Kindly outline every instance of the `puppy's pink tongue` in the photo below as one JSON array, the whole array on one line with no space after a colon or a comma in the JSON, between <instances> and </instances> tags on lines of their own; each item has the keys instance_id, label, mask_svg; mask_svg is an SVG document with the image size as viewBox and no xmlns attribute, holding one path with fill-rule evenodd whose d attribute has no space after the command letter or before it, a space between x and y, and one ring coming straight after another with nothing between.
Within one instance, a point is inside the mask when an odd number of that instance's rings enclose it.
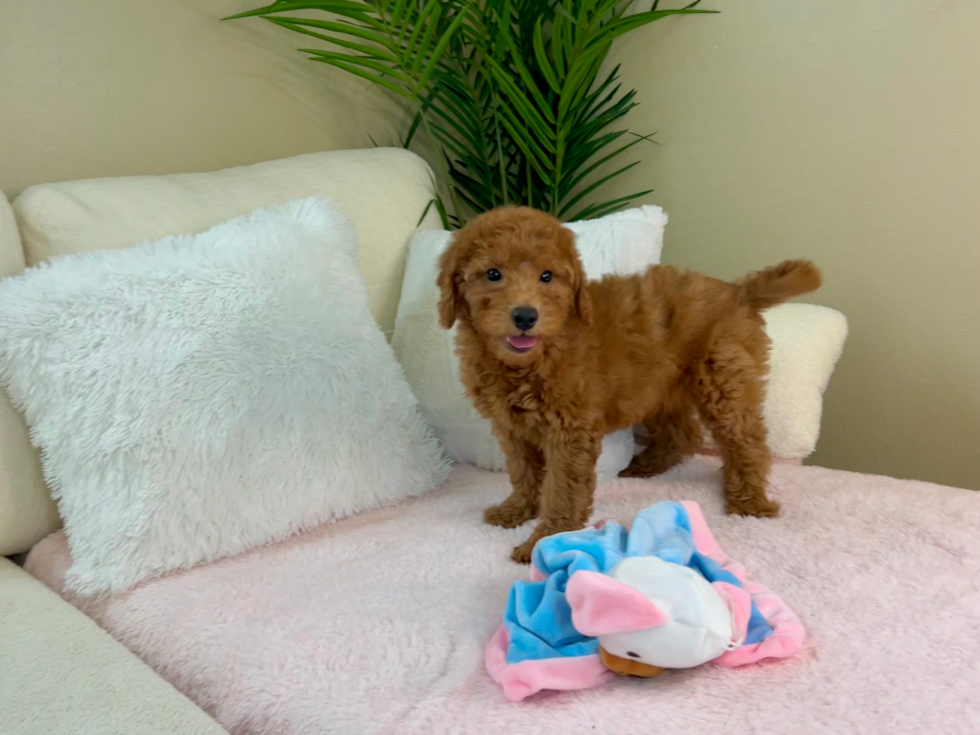
<instances>
[{"instance_id":1,"label":"puppy's pink tongue","mask_svg":"<svg viewBox=\"0 0 980 735\"><path fill-rule=\"evenodd\" d=\"M532 348L537 343L537 337L531 336L513 336L506 338L509 344L516 349L523 350Z\"/></svg>"}]
</instances>

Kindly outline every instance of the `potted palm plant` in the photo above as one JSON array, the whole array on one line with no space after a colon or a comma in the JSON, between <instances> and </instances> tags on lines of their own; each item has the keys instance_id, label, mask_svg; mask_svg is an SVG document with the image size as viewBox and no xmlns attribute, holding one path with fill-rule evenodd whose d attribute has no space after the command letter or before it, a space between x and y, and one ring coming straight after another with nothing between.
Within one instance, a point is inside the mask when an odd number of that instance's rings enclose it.
<instances>
[{"instance_id":1,"label":"potted palm plant","mask_svg":"<svg viewBox=\"0 0 980 735\"><path fill-rule=\"evenodd\" d=\"M699 0L677 9L660 9L656 0L649 10L636 12L630 0L280 0L232 18L260 17L283 28L328 43L327 47L298 49L313 59L373 82L406 100L415 116L403 143L410 147L420 131L429 137L450 203L435 199L446 228L462 226L468 216L505 204L522 204L544 210L566 221L594 218L621 209L650 189L603 201L601 187L639 162L623 163L627 151L651 138L620 127L622 119L637 103L635 90L624 91L618 82L618 68L601 75L602 66L616 38L667 16L715 12L697 9ZM316 17L293 15L302 11L320 11Z\"/></svg>"}]
</instances>

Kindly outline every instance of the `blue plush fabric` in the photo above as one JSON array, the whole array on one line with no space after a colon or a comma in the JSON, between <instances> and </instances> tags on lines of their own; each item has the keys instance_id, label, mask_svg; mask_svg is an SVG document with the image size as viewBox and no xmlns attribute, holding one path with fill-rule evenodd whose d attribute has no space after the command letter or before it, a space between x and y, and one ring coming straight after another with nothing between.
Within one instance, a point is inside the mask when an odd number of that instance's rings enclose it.
<instances>
[{"instance_id":1,"label":"blue plush fabric","mask_svg":"<svg viewBox=\"0 0 980 735\"><path fill-rule=\"evenodd\" d=\"M696 551L687 511L682 504L672 501L662 501L642 511L637 515L629 532L617 522L607 522L604 526L550 536L537 543L532 555L532 563L546 578L536 582L517 581L512 587L504 616L509 642L506 663L560 657L570 657L598 653L598 643L595 638L581 635L572 624L570 607L565 596L565 587L571 575L581 570L606 573L625 557L654 555L664 560L690 567L700 573L710 582L721 581L741 587L741 582L714 560ZM745 644L757 643L769 635L773 630L753 603Z\"/></svg>"}]
</instances>

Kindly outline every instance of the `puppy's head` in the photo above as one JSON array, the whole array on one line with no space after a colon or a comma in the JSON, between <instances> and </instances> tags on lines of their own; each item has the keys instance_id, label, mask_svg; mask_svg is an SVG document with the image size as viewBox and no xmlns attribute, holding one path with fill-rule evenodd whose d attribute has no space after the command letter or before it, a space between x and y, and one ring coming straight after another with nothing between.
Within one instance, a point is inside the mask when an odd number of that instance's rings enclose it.
<instances>
[{"instance_id":1,"label":"puppy's head","mask_svg":"<svg viewBox=\"0 0 980 735\"><path fill-rule=\"evenodd\" d=\"M591 322L591 309L585 284L585 275L575 247L573 234L555 218L534 209L506 207L494 210L478 217L455 234L452 244L440 261L438 283L441 293L438 309L441 327L448 329L458 320L464 321L484 339L490 351L505 363L525 366L539 357L545 345L559 335L568 320L574 319L586 324Z\"/></svg>"}]
</instances>

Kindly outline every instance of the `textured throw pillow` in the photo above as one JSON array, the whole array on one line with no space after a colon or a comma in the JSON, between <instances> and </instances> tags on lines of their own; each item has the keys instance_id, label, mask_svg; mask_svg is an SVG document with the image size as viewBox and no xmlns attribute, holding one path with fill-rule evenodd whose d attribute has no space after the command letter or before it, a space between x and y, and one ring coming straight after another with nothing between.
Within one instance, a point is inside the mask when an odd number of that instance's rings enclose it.
<instances>
[{"instance_id":1,"label":"textured throw pillow","mask_svg":"<svg viewBox=\"0 0 980 735\"><path fill-rule=\"evenodd\" d=\"M823 397L847 339L848 323L843 314L831 308L806 303L785 303L763 313L768 335L772 341L769 364L770 370L764 407L770 448L778 458L791 460L803 460L815 451L820 432Z\"/></svg>"},{"instance_id":2,"label":"textured throw pillow","mask_svg":"<svg viewBox=\"0 0 980 735\"><path fill-rule=\"evenodd\" d=\"M449 467L388 344L368 311L364 281L356 266L356 232L339 206L325 199L307 199L256 211L195 236L174 236L128 248L62 256L0 283L0 378L29 423L33 441L42 453L45 476L60 507L74 562L67 576L71 589L84 594L124 591L145 578L251 549L328 521L425 492L443 480Z\"/></svg>"},{"instance_id":3,"label":"textured throw pillow","mask_svg":"<svg viewBox=\"0 0 980 735\"><path fill-rule=\"evenodd\" d=\"M455 330L442 330L437 323L436 306L439 296L436 281L438 259L449 245L452 235L444 231L419 231L410 246L392 344L425 415L454 459L497 471L505 469L505 459L487 421L480 416L467 398L459 376L459 364L455 352ZM667 215L659 206L647 205L597 219L566 225L576 234L576 243L587 277L597 279L606 274L626 275L641 272L660 261ZM597 474L604 479L614 477L628 465L633 454L634 442L632 431L625 430L606 437L597 467Z\"/></svg>"}]
</instances>

